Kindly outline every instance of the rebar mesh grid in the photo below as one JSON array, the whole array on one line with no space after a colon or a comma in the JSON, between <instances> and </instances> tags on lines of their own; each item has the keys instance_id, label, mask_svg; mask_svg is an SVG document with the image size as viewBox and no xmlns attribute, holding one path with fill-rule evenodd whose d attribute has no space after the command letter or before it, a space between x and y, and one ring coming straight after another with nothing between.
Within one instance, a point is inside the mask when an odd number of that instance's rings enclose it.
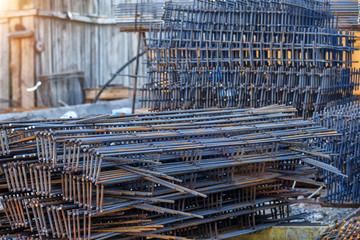
<instances>
[{"instance_id":1,"label":"rebar mesh grid","mask_svg":"<svg viewBox=\"0 0 360 240\"><path fill-rule=\"evenodd\" d=\"M287 104L296 106L304 117L310 117L314 111L321 110L329 100L350 97L359 85L359 72L351 68L355 37L351 32L338 30L335 26L335 22L327 1L194 1L193 5L184 5L173 3L167 3L164 8L163 23L150 25L147 49L149 72L148 82L143 89L143 106L155 110L168 110L225 106L248 107L262 106L275 103ZM302 94L307 95L308 99L296 95L297 90Z\"/></svg>"},{"instance_id":2,"label":"rebar mesh grid","mask_svg":"<svg viewBox=\"0 0 360 240\"><path fill-rule=\"evenodd\" d=\"M131 0L124 3L117 4L114 10L114 13L117 17L117 22L119 26L121 31L125 31L146 32L148 31L151 23L161 22L161 20L163 13L163 6L167 0ZM180 0L172 0L172 2L177 2L183 4L192 4L193 0L186 1Z\"/></svg>"},{"instance_id":3,"label":"rebar mesh grid","mask_svg":"<svg viewBox=\"0 0 360 240\"><path fill-rule=\"evenodd\" d=\"M319 113L314 115L314 120L322 125L320 126L336 129L342 136L338 141L328 144L328 148L337 155L332 160L334 165L347 175L348 179L338 178L334 178L330 176L326 176L327 188L327 194L325 199L327 203L339 203L350 202L356 204L360 203L359 181L360 177L360 101L354 101L343 104L340 102L337 104L332 104Z\"/></svg>"}]
</instances>

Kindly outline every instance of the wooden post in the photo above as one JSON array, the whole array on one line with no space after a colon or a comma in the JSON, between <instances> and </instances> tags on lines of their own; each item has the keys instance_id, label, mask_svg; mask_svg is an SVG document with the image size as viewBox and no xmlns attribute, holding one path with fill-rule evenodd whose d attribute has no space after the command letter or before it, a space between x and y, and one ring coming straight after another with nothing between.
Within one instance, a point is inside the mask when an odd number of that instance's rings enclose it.
<instances>
[{"instance_id":1,"label":"wooden post","mask_svg":"<svg viewBox=\"0 0 360 240\"><path fill-rule=\"evenodd\" d=\"M27 88L32 88L35 84L35 44L34 37L21 38L21 67L22 65L21 74L21 92L22 96L21 101L22 108L34 108L36 105L35 92L27 92ZM21 20L26 29L34 32L34 27L35 17L25 17Z\"/></svg>"},{"instance_id":2,"label":"wooden post","mask_svg":"<svg viewBox=\"0 0 360 240\"><path fill-rule=\"evenodd\" d=\"M31 36L10 38L10 69L12 93L12 107L19 107L27 109L35 107L36 101L35 96L35 92L28 92L26 88L32 88L35 84L35 50L34 46L35 44L33 35ZM13 18L9 19L9 32L12 33L24 30L34 32L35 28L35 16L27 16L25 17ZM34 7L34 0L29 0L23 5L18 3L18 1L10 1L10 10L33 9Z\"/></svg>"},{"instance_id":3,"label":"wooden post","mask_svg":"<svg viewBox=\"0 0 360 240\"><path fill-rule=\"evenodd\" d=\"M14 39L9 39L10 43L10 63L11 85L12 93L11 100L11 107L20 107L21 105L21 49L21 38L12 38ZM16 26L21 24L21 18L10 18L9 21L9 32L16 32ZM9 5L9 10L19 10L20 8L19 4L15 1L9 1L10 7Z\"/></svg>"},{"instance_id":4,"label":"wooden post","mask_svg":"<svg viewBox=\"0 0 360 240\"><path fill-rule=\"evenodd\" d=\"M8 29L9 29L8 25L9 23L7 19L3 19L5 20L0 20L0 111L4 109L7 109L10 105L10 90L9 67L9 53L10 55L9 49L10 45L7 37ZM0 3L0 7L5 10L7 10L9 6L7 1L4 1Z\"/></svg>"}]
</instances>

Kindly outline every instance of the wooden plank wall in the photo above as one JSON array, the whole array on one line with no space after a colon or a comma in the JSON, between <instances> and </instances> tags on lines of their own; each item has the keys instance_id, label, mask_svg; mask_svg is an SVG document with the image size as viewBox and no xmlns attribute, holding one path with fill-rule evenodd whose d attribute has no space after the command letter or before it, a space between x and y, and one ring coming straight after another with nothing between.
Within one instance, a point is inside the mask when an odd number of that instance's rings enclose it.
<instances>
[{"instance_id":1,"label":"wooden plank wall","mask_svg":"<svg viewBox=\"0 0 360 240\"><path fill-rule=\"evenodd\" d=\"M34 32L34 16L28 16L16 18L4 18L0 15L2 24L0 32L1 44L1 54L0 58L1 66L1 83L1 97L2 101L1 108L5 108L10 106L14 107L31 108L35 107L35 96L34 92L28 92L26 89L34 86L35 81L34 62L34 40L32 35L28 35L25 37L8 38L9 33L13 33L22 30L26 30L30 32ZM17 1L11 1L1 1L1 11L16 11L20 9L34 9L33 0L22 0L21 4Z\"/></svg>"},{"instance_id":2,"label":"wooden plank wall","mask_svg":"<svg viewBox=\"0 0 360 240\"><path fill-rule=\"evenodd\" d=\"M37 27L36 36L36 41L43 41L45 44L45 51L36 55L36 76L66 72L81 71L85 71L85 87L98 87L106 82L119 67L124 64L136 54L137 42L137 33L124 33L119 31L119 27L115 25L100 25L77 22L52 18L38 17L35 23ZM37 0L37 9L43 10L65 12L75 12L85 16L90 15L114 18L113 6L118 3L125 2L123 0ZM122 84L126 87L132 87L132 79L128 77L118 77L113 83ZM146 75L146 68L145 64L141 64L139 75ZM124 74L133 74L135 65L134 63ZM139 88L145 81L142 77L138 84ZM142 57L141 62L146 61Z\"/></svg>"},{"instance_id":3,"label":"wooden plank wall","mask_svg":"<svg viewBox=\"0 0 360 240\"><path fill-rule=\"evenodd\" d=\"M20 75L20 88L21 94L20 98L21 102L21 107L27 109L34 108L36 105L36 101L35 92L28 92L26 88L32 88L35 84L35 68L36 62L34 62L35 58L35 41L34 36L29 37L21 38L21 43L20 47L21 55L21 60L20 64L21 68ZM27 30L34 32L36 32L35 17L33 16L21 17L21 23L25 28ZM34 9L35 5L33 1L29 0L22 0L22 6L19 6L25 9ZM13 42L13 38L9 41ZM16 2L15 0L11 2ZM13 31L17 29L13 29Z\"/></svg>"},{"instance_id":4,"label":"wooden plank wall","mask_svg":"<svg viewBox=\"0 0 360 240\"><path fill-rule=\"evenodd\" d=\"M35 92L26 92L27 88L34 86L41 76L72 72L83 71L85 76L84 87L89 88L98 87L105 83L118 68L134 57L137 51L137 33L128 33L120 32L117 24L94 24L51 17L16 17L5 19L0 17L0 109L9 107L10 91L12 100L12 107L32 108L35 104ZM114 18L113 7L118 3L123 3L130 0L10 0L0 0L0 11L31 9L63 13L65 12L78 13L84 16L107 18ZM15 31L16 24L22 24L26 29L34 31L34 37L8 39L8 33ZM69 91L69 83L53 83L51 91L53 95L58 95L59 91ZM122 84L126 87L132 87L133 79L128 77L120 76L112 83ZM36 52L34 47L37 42L43 42L45 47L44 51ZM136 64L132 64L123 74L134 74ZM140 63L139 75L146 75L146 68L145 64ZM138 88L145 83L146 79L138 78ZM79 88L70 87L74 95L79 94ZM37 91L38 107L41 99L41 91ZM74 99L69 99L69 103L78 101ZM140 61L144 63L145 59L143 56ZM68 99L62 99L65 103Z\"/></svg>"},{"instance_id":5,"label":"wooden plank wall","mask_svg":"<svg viewBox=\"0 0 360 240\"><path fill-rule=\"evenodd\" d=\"M7 109L10 105L10 84L9 67L10 69L9 62L9 49L10 45L7 36L8 31L9 27L9 21L6 19L0 19L0 111L4 109ZM0 9L5 10L9 9L9 3L6 1L0 1Z\"/></svg>"}]
</instances>

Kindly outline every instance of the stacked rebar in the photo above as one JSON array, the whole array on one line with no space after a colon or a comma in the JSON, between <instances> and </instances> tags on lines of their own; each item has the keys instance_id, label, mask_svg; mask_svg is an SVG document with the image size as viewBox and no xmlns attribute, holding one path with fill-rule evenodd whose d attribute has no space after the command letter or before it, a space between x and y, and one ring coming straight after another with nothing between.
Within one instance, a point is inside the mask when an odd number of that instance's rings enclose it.
<instances>
[{"instance_id":1,"label":"stacked rebar","mask_svg":"<svg viewBox=\"0 0 360 240\"><path fill-rule=\"evenodd\" d=\"M356 31L359 27L359 1L357 0L330 0L331 11L334 13L337 18L337 25L341 28L352 29L356 29Z\"/></svg>"},{"instance_id":2,"label":"stacked rebar","mask_svg":"<svg viewBox=\"0 0 360 240\"><path fill-rule=\"evenodd\" d=\"M160 110L217 107L259 107L271 104L286 104L295 106L305 117L309 117L312 112L320 110L331 100L350 97L359 84L359 72L350 68L352 61L351 56L354 50L354 37L351 32L338 30L335 26L335 21L327 1L246 1L235 0L233 1L194 1L193 5L185 5L174 3L167 3L164 7L163 23L152 24L150 28L147 47L149 72L149 79L143 90L143 105L153 110Z\"/></svg>"},{"instance_id":3,"label":"stacked rebar","mask_svg":"<svg viewBox=\"0 0 360 240\"><path fill-rule=\"evenodd\" d=\"M357 209L337 223L332 226L329 226L324 233L323 233L318 237L314 240L343 240L360 239L360 209Z\"/></svg>"},{"instance_id":4,"label":"stacked rebar","mask_svg":"<svg viewBox=\"0 0 360 240\"><path fill-rule=\"evenodd\" d=\"M314 115L314 120L319 123L324 127L335 129L343 135L335 142L329 143L327 148L336 154L332 160L332 164L338 168L349 177L347 179L341 178L334 178L330 176L326 176L327 188L327 192L326 199L327 203L341 203L348 202L356 204L360 203L360 152L360 104L359 100L343 104L341 100L338 104L330 104L329 106L319 113Z\"/></svg>"},{"instance_id":5,"label":"stacked rebar","mask_svg":"<svg viewBox=\"0 0 360 240\"><path fill-rule=\"evenodd\" d=\"M117 17L117 22L120 27L121 31L142 31L147 32L149 29L151 23L161 22L161 18L163 14L163 9L164 3L168 0L129 0L124 3L119 3L114 11ZM177 2L183 4L191 4L192 2L191 0L187 1L181 0L172 0L172 2Z\"/></svg>"},{"instance_id":6,"label":"stacked rebar","mask_svg":"<svg viewBox=\"0 0 360 240\"><path fill-rule=\"evenodd\" d=\"M1 154L3 190L1 201L4 208L0 231L3 238L16 238L27 239L44 237L53 238L84 239L139 239L149 237L160 239L188 239L211 238L223 239L255 231L303 216L290 216L290 205L296 197L318 195L301 188L324 188L324 183L318 180L319 168L326 175L346 177L340 170L324 161L332 156L323 142L331 142L340 135L336 132L295 117L296 109L283 106L271 106L258 109L239 109L235 108L192 110L108 117L103 116L76 120L31 121L7 123L2 124Z\"/></svg>"}]
</instances>

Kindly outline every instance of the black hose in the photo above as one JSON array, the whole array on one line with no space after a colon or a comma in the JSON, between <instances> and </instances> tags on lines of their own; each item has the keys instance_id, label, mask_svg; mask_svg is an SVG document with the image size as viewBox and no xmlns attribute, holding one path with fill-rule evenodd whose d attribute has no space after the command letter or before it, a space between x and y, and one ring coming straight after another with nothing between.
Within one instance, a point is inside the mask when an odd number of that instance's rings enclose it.
<instances>
[{"instance_id":1,"label":"black hose","mask_svg":"<svg viewBox=\"0 0 360 240\"><path fill-rule=\"evenodd\" d=\"M143 51L136 56L131 59L125 64L120 68L117 71L112 77L109 81L107 81L103 87L100 90L97 94L92 103L96 103L102 93L106 88L121 72L129 65L139 57L140 57L145 54L145 51Z\"/></svg>"}]
</instances>

